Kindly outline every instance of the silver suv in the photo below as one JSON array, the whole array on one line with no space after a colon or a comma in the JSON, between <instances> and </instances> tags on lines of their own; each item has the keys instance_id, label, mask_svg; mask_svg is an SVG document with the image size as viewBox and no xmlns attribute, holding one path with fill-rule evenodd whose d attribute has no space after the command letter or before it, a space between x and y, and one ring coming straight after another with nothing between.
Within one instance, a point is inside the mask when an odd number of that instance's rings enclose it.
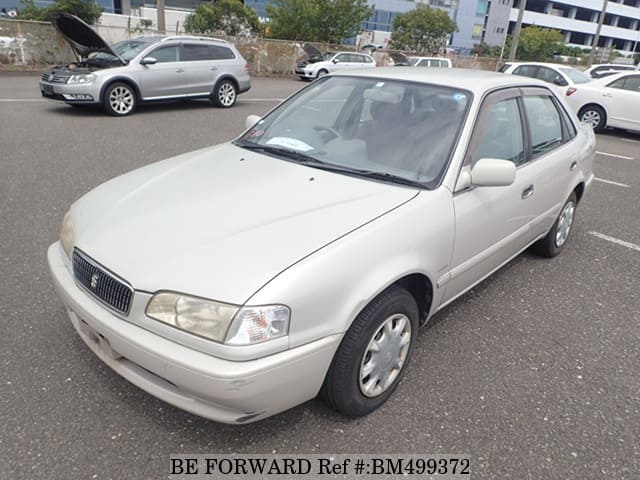
<instances>
[{"instance_id":1,"label":"silver suv","mask_svg":"<svg viewBox=\"0 0 640 480\"><path fill-rule=\"evenodd\" d=\"M124 116L133 112L139 102L191 98L209 98L214 105L224 108L234 106L238 94L249 90L251 86L248 64L232 43L217 39L181 36L155 37L143 37L122 41L110 46L88 25L77 17L67 14L58 14L52 19L53 26L63 35L79 58L78 62L55 67L41 75L40 90L44 97L65 102L72 105L96 104L103 105L106 111L115 116Z\"/></svg>"}]
</instances>

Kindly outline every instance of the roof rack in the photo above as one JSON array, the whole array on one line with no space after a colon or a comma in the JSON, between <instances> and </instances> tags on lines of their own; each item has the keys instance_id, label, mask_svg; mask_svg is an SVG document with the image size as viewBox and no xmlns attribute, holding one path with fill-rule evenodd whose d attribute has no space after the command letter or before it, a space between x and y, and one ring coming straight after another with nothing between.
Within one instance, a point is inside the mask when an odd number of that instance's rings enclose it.
<instances>
[{"instance_id":1,"label":"roof rack","mask_svg":"<svg viewBox=\"0 0 640 480\"><path fill-rule=\"evenodd\" d=\"M189 40L208 41L224 43L229 43L227 40L211 37L188 36L184 35L174 35L168 36L163 38L162 41L177 40Z\"/></svg>"}]
</instances>

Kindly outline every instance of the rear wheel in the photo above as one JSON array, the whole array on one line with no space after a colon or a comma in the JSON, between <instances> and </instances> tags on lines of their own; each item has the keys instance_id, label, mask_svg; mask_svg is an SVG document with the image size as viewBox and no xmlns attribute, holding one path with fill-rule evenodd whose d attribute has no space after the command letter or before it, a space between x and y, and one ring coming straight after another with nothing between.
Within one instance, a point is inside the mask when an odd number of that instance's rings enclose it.
<instances>
[{"instance_id":1,"label":"rear wheel","mask_svg":"<svg viewBox=\"0 0 640 480\"><path fill-rule=\"evenodd\" d=\"M580 121L589 125L597 132L601 131L605 128L606 124L606 114L602 108L596 105L589 105L581 109L579 113L579 117Z\"/></svg>"},{"instance_id":2,"label":"rear wheel","mask_svg":"<svg viewBox=\"0 0 640 480\"><path fill-rule=\"evenodd\" d=\"M121 82L117 82L110 85L105 92L104 101L104 107L107 112L108 113L115 116L124 116L128 115L134 111L136 106L136 94L132 87L127 84Z\"/></svg>"},{"instance_id":3,"label":"rear wheel","mask_svg":"<svg viewBox=\"0 0 640 480\"><path fill-rule=\"evenodd\" d=\"M564 205L556 221L551 229L544 238L534 244L533 248L536 253L549 258L557 256L566 244L574 222L577 203L577 198L575 192L572 193Z\"/></svg>"},{"instance_id":4,"label":"rear wheel","mask_svg":"<svg viewBox=\"0 0 640 480\"><path fill-rule=\"evenodd\" d=\"M234 83L229 80L224 80L217 84L215 88L211 99L214 105L223 108L229 108L233 106L236 102L237 98L237 90Z\"/></svg>"},{"instance_id":5,"label":"rear wheel","mask_svg":"<svg viewBox=\"0 0 640 480\"><path fill-rule=\"evenodd\" d=\"M383 404L391 395L397 386L409 360L418 330L418 307L412 295L401 287L391 287L376 298L359 314L345 335L330 367L321 390L321 397L328 406L347 416L360 416L368 414Z\"/></svg>"}]
</instances>

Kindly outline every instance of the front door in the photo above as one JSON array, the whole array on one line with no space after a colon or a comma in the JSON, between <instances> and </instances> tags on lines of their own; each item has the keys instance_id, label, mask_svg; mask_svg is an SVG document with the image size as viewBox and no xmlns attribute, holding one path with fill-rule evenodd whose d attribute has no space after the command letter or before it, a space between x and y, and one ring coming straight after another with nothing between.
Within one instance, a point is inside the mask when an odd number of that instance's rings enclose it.
<instances>
[{"instance_id":1,"label":"front door","mask_svg":"<svg viewBox=\"0 0 640 480\"><path fill-rule=\"evenodd\" d=\"M147 54L145 58L152 57L156 60L156 64L141 65L140 77L140 84L141 94L144 100L183 96L186 94L186 74L184 66L179 60L179 46L175 45L168 45L158 47Z\"/></svg>"}]
</instances>

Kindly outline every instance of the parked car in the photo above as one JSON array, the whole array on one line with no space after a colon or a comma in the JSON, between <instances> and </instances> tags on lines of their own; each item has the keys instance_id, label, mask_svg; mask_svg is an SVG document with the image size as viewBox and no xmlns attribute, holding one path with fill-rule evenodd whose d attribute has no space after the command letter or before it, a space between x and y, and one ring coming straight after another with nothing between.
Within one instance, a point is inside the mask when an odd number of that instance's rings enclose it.
<instances>
[{"instance_id":1,"label":"parked car","mask_svg":"<svg viewBox=\"0 0 640 480\"><path fill-rule=\"evenodd\" d=\"M581 85L590 82L591 78L582 72L568 65L546 63L526 62L518 63L517 62L504 64L499 71L503 73L518 75L539 79L554 85L557 91L563 95L569 96L573 94L577 85Z\"/></svg>"},{"instance_id":2,"label":"parked car","mask_svg":"<svg viewBox=\"0 0 640 480\"><path fill-rule=\"evenodd\" d=\"M597 64L599 65L594 65L583 72L593 78L603 78L603 77L627 71L633 71L637 70L637 67L633 65L617 64Z\"/></svg>"},{"instance_id":3,"label":"parked car","mask_svg":"<svg viewBox=\"0 0 640 480\"><path fill-rule=\"evenodd\" d=\"M577 114L581 121L589 125L597 131L601 131L608 127L612 127L631 130L640 131L640 71L626 72L604 77L593 81L587 84L578 86L576 91L566 100Z\"/></svg>"},{"instance_id":4,"label":"parked car","mask_svg":"<svg viewBox=\"0 0 640 480\"><path fill-rule=\"evenodd\" d=\"M419 67L427 67L448 68L452 68L452 64L451 60L447 58L435 57L409 57L412 66Z\"/></svg>"},{"instance_id":5,"label":"parked car","mask_svg":"<svg viewBox=\"0 0 640 480\"><path fill-rule=\"evenodd\" d=\"M566 248L578 206L594 179L595 134L570 113L565 103L547 84L531 79L473 70L435 69L426 77L420 69L388 67L332 74L318 80L291 96L263 117L248 116L246 131L236 140L149 165L103 184L76 201L64 217L60 239L48 248L48 263L54 284L81 339L111 368L152 395L190 412L222 422L241 423L256 421L320 395L329 406L348 416L365 415L383 404L397 387L415 348L418 331L433 315L530 246L549 258Z\"/></svg>"},{"instance_id":6,"label":"parked car","mask_svg":"<svg viewBox=\"0 0 640 480\"><path fill-rule=\"evenodd\" d=\"M378 67L379 66L411 66L411 63L408 57L402 53L397 51L383 49L379 49L372 53L372 56Z\"/></svg>"},{"instance_id":7,"label":"parked car","mask_svg":"<svg viewBox=\"0 0 640 480\"><path fill-rule=\"evenodd\" d=\"M122 41L110 46L86 23L73 15L61 13L53 17L52 24L62 34L78 57L79 62L54 67L43 74L39 84L42 95L47 98L62 101L72 105L102 105L107 112L115 116L125 116L131 114L140 102L192 98L207 98L218 107L229 108L235 104L237 95L250 89L249 66L234 45L223 40L183 36L145 37Z\"/></svg>"},{"instance_id":8,"label":"parked car","mask_svg":"<svg viewBox=\"0 0 640 480\"><path fill-rule=\"evenodd\" d=\"M369 54L356 52L327 52L323 53L313 46L309 44L305 44L304 49L307 54L308 58L298 63L295 68L295 73L300 79L307 80L318 78L329 73L345 70L350 70L375 67L376 63L373 57Z\"/></svg>"}]
</instances>

